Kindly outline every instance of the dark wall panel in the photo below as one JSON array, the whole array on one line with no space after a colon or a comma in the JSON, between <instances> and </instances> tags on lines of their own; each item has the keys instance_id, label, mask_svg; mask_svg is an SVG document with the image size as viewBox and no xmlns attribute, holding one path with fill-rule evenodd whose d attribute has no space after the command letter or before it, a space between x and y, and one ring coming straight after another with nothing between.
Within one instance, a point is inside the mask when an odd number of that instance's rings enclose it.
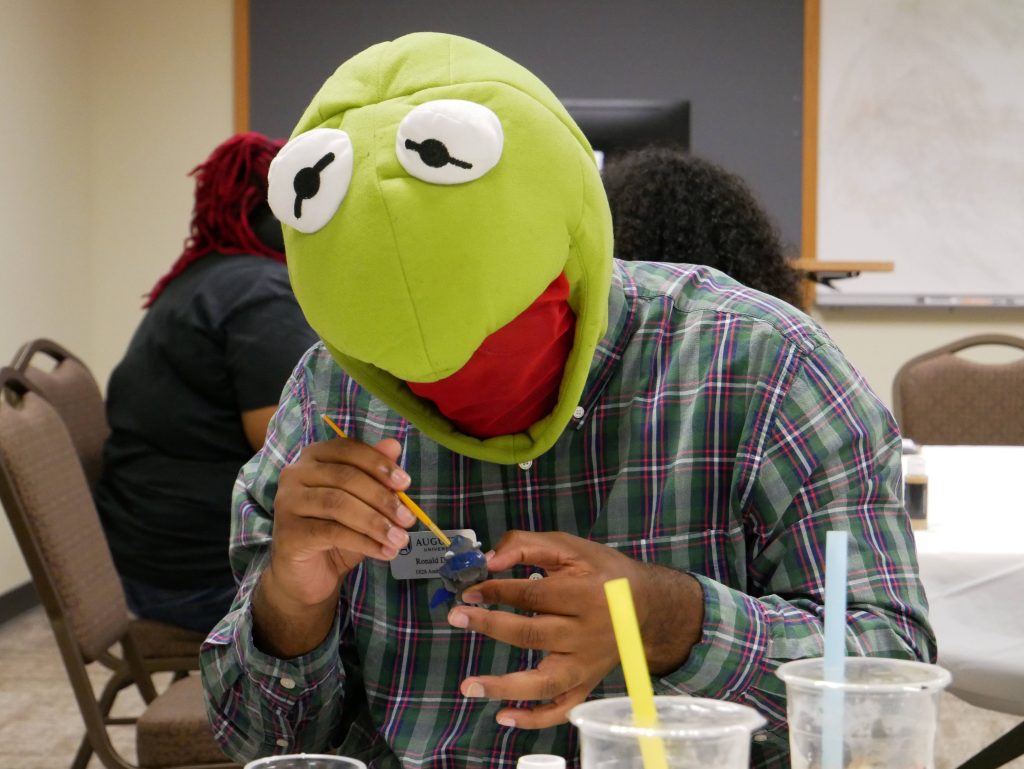
<instances>
[{"instance_id":1,"label":"dark wall panel","mask_svg":"<svg viewBox=\"0 0 1024 769\"><path fill-rule=\"evenodd\" d=\"M414 31L429 30L461 34L491 46L533 70L561 98L689 99L691 107L691 148L694 153L717 162L745 178L777 222L787 243L798 244L800 231L803 11L803 0L632 0L623 3L610 0L453 0L429 2L418 0L250 0L251 127L273 135L287 135L317 89L339 64L367 46Z\"/></svg>"}]
</instances>

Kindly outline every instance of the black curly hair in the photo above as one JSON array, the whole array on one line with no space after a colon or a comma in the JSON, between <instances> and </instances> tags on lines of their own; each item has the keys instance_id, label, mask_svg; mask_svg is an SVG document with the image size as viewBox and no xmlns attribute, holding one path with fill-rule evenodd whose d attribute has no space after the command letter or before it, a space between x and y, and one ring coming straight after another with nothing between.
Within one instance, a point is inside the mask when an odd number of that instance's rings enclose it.
<instances>
[{"instance_id":1,"label":"black curly hair","mask_svg":"<svg viewBox=\"0 0 1024 769\"><path fill-rule=\"evenodd\" d=\"M720 270L745 285L800 307L800 273L789 265L777 230L741 178L712 163L673 147L653 146L608 158L602 173L612 215L616 257L627 261L643 260L707 265Z\"/></svg>"}]
</instances>

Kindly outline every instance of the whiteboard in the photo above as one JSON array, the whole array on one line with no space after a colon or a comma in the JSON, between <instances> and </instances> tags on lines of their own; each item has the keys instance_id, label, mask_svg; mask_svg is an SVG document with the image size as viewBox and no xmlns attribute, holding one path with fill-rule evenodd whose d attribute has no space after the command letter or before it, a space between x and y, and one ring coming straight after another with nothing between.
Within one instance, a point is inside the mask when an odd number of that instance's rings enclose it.
<instances>
[{"instance_id":1,"label":"whiteboard","mask_svg":"<svg viewBox=\"0 0 1024 769\"><path fill-rule=\"evenodd\" d=\"M837 290L818 288L820 305L984 305L1024 307L1024 0L822 0L820 52L817 258L821 260L892 260L894 273L868 273L836 283Z\"/></svg>"}]
</instances>

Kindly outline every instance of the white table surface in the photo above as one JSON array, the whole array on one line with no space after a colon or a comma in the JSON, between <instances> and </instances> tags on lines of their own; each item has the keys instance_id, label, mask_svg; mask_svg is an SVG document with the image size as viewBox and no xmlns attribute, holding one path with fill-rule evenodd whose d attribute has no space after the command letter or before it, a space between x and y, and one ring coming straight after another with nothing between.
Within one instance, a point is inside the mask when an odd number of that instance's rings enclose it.
<instances>
[{"instance_id":1,"label":"white table surface","mask_svg":"<svg viewBox=\"0 0 1024 769\"><path fill-rule=\"evenodd\" d=\"M915 532L922 580L930 603L930 617L938 640L939 662L953 674L952 692L977 706L1024 715L1024 447L928 446L922 448L927 465L928 485L928 529Z\"/></svg>"}]
</instances>

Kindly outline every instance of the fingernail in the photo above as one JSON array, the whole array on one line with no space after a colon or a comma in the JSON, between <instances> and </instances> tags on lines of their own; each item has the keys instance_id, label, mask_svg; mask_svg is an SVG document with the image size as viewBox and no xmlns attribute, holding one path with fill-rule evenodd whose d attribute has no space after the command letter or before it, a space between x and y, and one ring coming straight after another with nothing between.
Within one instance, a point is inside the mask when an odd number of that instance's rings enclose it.
<instances>
[{"instance_id":1,"label":"fingernail","mask_svg":"<svg viewBox=\"0 0 1024 769\"><path fill-rule=\"evenodd\" d=\"M402 546L408 541L408 533L403 529L396 527L391 527L387 533L387 538L393 543L398 546Z\"/></svg>"},{"instance_id":2,"label":"fingernail","mask_svg":"<svg viewBox=\"0 0 1024 769\"><path fill-rule=\"evenodd\" d=\"M389 560L393 559L397 554L397 550L391 546L385 545L381 547L381 552L384 559Z\"/></svg>"},{"instance_id":3,"label":"fingernail","mask_svg":"<svg viewBox=\"0 0 1024 769\"><path fill-rule=\"evenodd\" d=\"M480 698L484 696L484 688L479 682L472 682L465 686L464 691L464 696L471 698Z\"/></svg>"},{"instance_id":4,"label":"fingernail","mask_svg":"<svg viewBox=\"0 0 1024 769\"><path fill-rule=\"evenodd\" d=\"M398 522L405 526L410 525L416 521L415 517L405 506L400 504L397 514Z\"/></svg>"},{"instance_id":5,"label":"fingernail","mask_svg":"<svg viewBox=\"0 0 1024 769\"><path fill-rule=\"evenodd\" d=\"M479 592L464 592L462 595L462 600L467 603L479 604L483 602L483 595Z\"/></svg>"},{"instance_id":6,"label":"fingernail","mask_svg":"<svg viewBox=\"0 0 1024 769\"><path fill-rule=\"evenodd\" d=\"M495 550L492 549L487 552L484 556L486 561L489 562L496 554Z\"/></svg>"},{"instance_id":7,"label":"fingernail","mask_svg":"<svg viewBox=\"0 0 1024 769\"><path fill-rule=\"evenodd\" d=\"M510 728L515 728L516 724L515 720L508 716L499 716L496 720L499 725Z\"/></svg>"},{"instance_id":8,"label":"fingernail","mask_svg":"<svg viewBox=\"0 0 1024 769\"><path fill-rule=\"evenodd\" d=\"M468 627L469 619L465 613L453 610L449 615L449 623L453 626L459 628L464 628Z\"/></svg>"},{"instance_id":9,"label":"fingernail","mask_svg":"<svg viewBox=\"0 0 1024 769\"><path fill-rule=\"evenodd\" d=\"M391 480L396 484L401 485L405 485L411 481L411 477L402 468L396 467L391 471L390 476Z\"/></svg>"}]
</instances>

